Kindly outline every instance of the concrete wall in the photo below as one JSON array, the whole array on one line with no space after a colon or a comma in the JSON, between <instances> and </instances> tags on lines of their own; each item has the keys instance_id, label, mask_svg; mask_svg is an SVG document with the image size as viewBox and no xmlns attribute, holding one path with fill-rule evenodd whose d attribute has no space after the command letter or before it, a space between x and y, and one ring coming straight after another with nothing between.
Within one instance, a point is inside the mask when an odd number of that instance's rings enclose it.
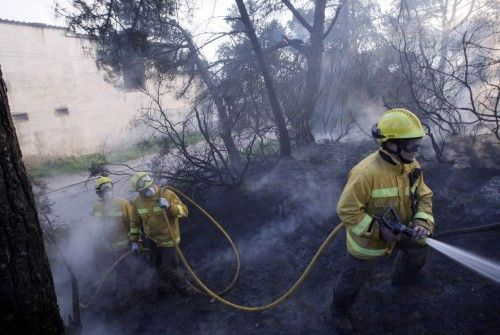
<instances>
[{"instance_id":1,"label":"concrete wall","mask_svg":"<svg viewBox=\"0 0 500 335\"><path fill-rule=\"evenodd\" d=\"M89 47L90 43L87 39L76 36L61 28L37 24L31 24L0 20L0 64L7 84L9 101L24 158L29 162L46 160L51 158L97 152L104 148L108 151L121 147L130 146L149 135L145 129L131 129L130 124L140 107L147 105L147 99L138 91L124 91L104 80L104 73L98 70L92 57L84 49ZM172 97L167 97L168 105L177 113L182 113L186 108L185 102L177 101Z\"/></svg>"}]
</instances>

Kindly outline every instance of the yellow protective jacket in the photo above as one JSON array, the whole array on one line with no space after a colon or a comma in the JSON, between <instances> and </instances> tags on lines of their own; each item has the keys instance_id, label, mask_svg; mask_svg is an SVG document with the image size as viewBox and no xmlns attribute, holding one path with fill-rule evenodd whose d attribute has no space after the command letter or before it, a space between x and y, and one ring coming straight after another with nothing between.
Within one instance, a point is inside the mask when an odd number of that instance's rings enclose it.
<instances>
[{"instance_id":1,"label":"yellow protective jacket","mask_svg":"<svg viewBox=\"0 0 500 335\"><path fill-rule=\"evenodd\" d=\"M129 235L129 229L132 210L131 204L126 200L118 197L115 197L108 202L99 201L95 204L92 212L93 216L98 218L105 224L112 225L109 227L109 240L110 242L107 247L112 250L116 250L128 247Z\"/></svg>"},{"instance_id":2,"label":"yellow protective jacket","mask_svg":"<svg viewBox=\"0 0 500 335\"><path fill-rule=\"evenodd\" d=\"M337 211L338 215L346 227L346 238L347 250L352 256L362 259L373 259L391 253L395 243L389 243L379 238L379 226L373 223L373 217L382 215L385 209L394 207L402 222L408 226L413 226L413 220L419 219L418 223L432 232L434 228L434 219L432 215L432 192L424 182L422 173L410 189L409 173L420 166L416 160L409 164L402 164L397 157L384 150L380 150L368 156L354 167L349 174L348 180L337 205ZM412 213L410 191L418 195L418 206L416 213Z\"/></svg>"},{"instance_id":3,"label":"yellow protective jacket","mask_svg":"<svg viewBox=\"0 0 500 335\"><path fill-rule=\"evenodd\" d=\"M130 242L136 242L140 239L141 227L146 237L152 240L160 247L173 247L174 241L179 244L180 240L180 235L178 218L188 217L188 210L175 193L168 190L155 187L155 196L148 198L142 197L139 195L135 198L132 204L132 215L130 229ZM166 198L171 207L167 212L167 217L169 222L165 222L162 211L164 210L158 206L158 199L161 197ZM173 231L173 239L170 235L167 224L170 224Z\"/></svg>"}]
</instances>

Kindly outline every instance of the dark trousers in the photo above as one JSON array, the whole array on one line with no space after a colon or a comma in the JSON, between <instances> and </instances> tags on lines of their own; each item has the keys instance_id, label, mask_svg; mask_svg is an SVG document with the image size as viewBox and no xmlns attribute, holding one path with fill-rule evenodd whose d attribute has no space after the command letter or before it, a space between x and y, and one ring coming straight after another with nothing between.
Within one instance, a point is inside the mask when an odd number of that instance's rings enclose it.
<instances>
[{"instance_id":1,"label":"dark trousers","mask_svg":"<svg viewBox=\"0 0 500 335\"><path fill-rule=\"evenodd\" d=\"M362 260L354 257L347 253L343 265L344 269L334 288L333 297L331 308L331 313L347 313L350 307L353 303L357 295L379 260ZM393 266L391 279L394 284L413 280L424 265L428 250L428 246L421 246L404 236L396 245L395 250L397 253L395 261Z\"/></svg>"},{"instance_id":2,"label":"dark trousers","mask_svg":"<svg viewBox=\"0 0 500 335\"><path fill-rule=\"evenodd\" d=\"M177 288L181 287L180 281L176 273L179 263L175 248L171 247L158 247L155 242L147 238L144 242L144 247L148 249L148 265L154 270L156 279L155 278L157 289L164 289Z\"/></svg>"}]
</instances>

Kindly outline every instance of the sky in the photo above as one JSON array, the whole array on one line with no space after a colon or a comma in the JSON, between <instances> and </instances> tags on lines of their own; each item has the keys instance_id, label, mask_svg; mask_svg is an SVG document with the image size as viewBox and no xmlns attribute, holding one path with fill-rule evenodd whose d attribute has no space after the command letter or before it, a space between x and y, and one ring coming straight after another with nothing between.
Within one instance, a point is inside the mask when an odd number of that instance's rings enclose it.
<instances>
[{"instance_id":1,"label":"sky","mask_svg":"<svg viewBox=\"0 0 500 335\"><path fill-rule=\"evenodd\" d=\"M68 0L0 0L0 18L28 22L32 22L43 23L53 25L64 25L64 20L55 18L54 11L55 3L58 2L62 4L68 3ZM197 31L210 30L211 28L221 26L223 20L221 19L227 12L229 7L234 4L234 0L200 0L192 2L198 2L193 15L194 19L190 23L192 27ZM379 1L383 8L388 6L389 1Z\"/></svg>"},{"instance_id":2,"label":"sky","mask_svg":"<svg viewBox=\"0 0 500 335\"><path fill-rule=\"evenodd\" d=\"M227 30L227 24L223 19L230 7L234 4L234 0L198 0L191 17L184 21L185 25L195 37L196 42L201 46L209 37L211 32L221 32ZM64 19L55 17L54 7L57 2L63 5L69 3L70 0L0 0L0 18L25 22L33 22L59 26L65 26ZM203 54L209 58L214 57L219 43L214 43L203 49Z\"/></svg>"},{"instance_id":3,"label":"sky","mask_svg":"<svg viewBox=\"0 0 500 335\"><path fill-rule=\"evenodd\" d=\"M27 22L32 22L43 23L53 25L64 25L64 21L60 19L59 20L54 17L54 12L55 0L0 0L0 18L5 19Z\"/></svg>"},{"instance_id":4,"label":"sky","mask_svg":"<svg viewBox=\"0 0 500 335\"><path fill-rule=\"evenodd\" d=\"M0 18L19 21L43 23L53 25L64 25L64 20L55 18L54 11L55 3L58 2L64 5L69 0L0 0ZM211 16L223 16L227 10L234 2L233 0L200 0L195 11L193 16L196 17L196 24L192 23L195 27L205 28L209 25Z\"/></svg>"},{"instance_id":5,"label":"sky","mask_svg":"<svg viewBox=\"0 0 500 335\"><path fill-rule=\"evenodd\" d=\"M235 3L234 0L195 0L191 2L196 3L192 16L182 22L191 32L195 36L195 41L199 46L204 45L208 38L214 38L211 33L228 31L228 24L225 22L224 17ZM54 10L56 2L62 5L69 4L70 0L0 0L0 19L6 19L27 22L45 23L50 25L65 26L64 18L56 18ZM220 44L223 40L219 40L202 49L202 53L209 59L215 58L217 49ZM382 0L378 2L384 7L390 2Z\"/></svg>"}]
</instances>

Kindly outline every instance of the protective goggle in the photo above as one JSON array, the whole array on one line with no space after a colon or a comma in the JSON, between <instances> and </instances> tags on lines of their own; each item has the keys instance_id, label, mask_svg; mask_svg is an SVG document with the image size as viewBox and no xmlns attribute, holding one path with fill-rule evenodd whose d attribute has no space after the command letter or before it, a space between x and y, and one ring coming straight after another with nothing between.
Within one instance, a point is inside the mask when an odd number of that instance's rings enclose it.
<instances>
[{"instance_id":1,"label":"protective goggle","mask_svg":"<svg viewBox=\"0 0 500 335\"><path fill-rule=\"evenodd\" d=\"M419 151L421 143L421 140L419 139L412 139L410 140L400 141L401 148L405 151L409 153L414 153Z\"/></svg>"}]
</instances>

